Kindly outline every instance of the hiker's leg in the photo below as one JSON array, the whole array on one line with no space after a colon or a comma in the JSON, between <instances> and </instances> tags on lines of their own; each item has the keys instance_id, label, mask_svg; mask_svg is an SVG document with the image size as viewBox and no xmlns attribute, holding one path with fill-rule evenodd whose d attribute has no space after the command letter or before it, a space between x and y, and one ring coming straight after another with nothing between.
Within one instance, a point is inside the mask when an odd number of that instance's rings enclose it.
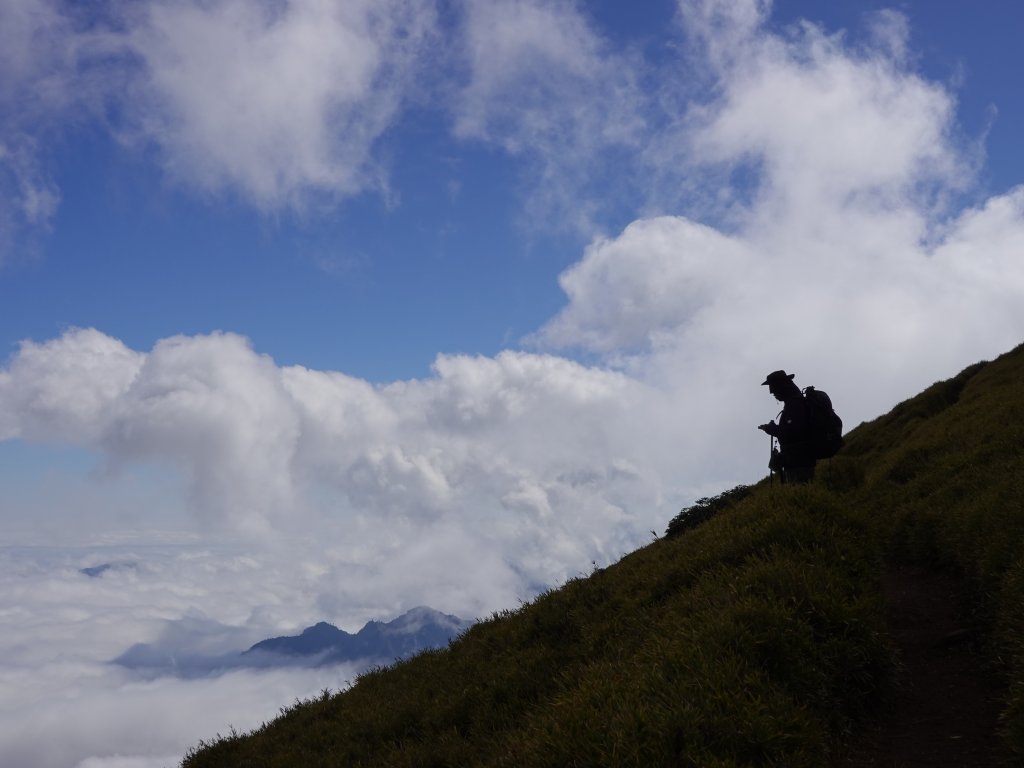
<instances>
[{"instance_id":1,"label":"hiker's leg","mask_svg":"<svg viewBox=\"0 0 1024 768\"><path fill-rule=\"evenodd\" d=\"M802 484L810 483L813 479L814 473L814 467L813 466L794 466L786 468L786 478L787 482Z\"/></svg>"}]
</instances>

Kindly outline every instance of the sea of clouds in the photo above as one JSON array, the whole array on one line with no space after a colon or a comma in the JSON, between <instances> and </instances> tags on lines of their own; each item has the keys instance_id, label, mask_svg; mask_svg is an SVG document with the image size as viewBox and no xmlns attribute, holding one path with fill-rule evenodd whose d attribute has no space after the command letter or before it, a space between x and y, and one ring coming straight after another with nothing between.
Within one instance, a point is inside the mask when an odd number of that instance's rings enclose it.
<instances>
[{"instance_id":1,"label":"sea of clouds","mask_svg":"<svg viewBox=\"0 0 1024 768\"><path fill-rule=\"evenodd\" d=\"M516 348L492 357L439 354L430 377L377 385L339 372L282 366L231 331L166 338L141 351L95 329L69 329L54 340L26 341L0 370L0 439L73 446L99 458L95 482L116 487L144 466L169 472L176 503L190 511L199 532L0 549L0 763L34 768L172 766L197 739L254 726L297 698L344 686L352 669L237 671L195 680L133 672L107 663L139 641L186 653L231 651L325 618L349 630L420 604L471 619L510 606L548 586L612 561L646 541L687 501L764 475L767 446L753 427L773 415L773 403L758 385L767 372L783 366L830 393L849 428L973 362L1009 350L1024 337L1024 187L987 197L973 194L980 148L957 138L953 92L914 73L905 16L881 12L857 44L812 25L772 31L766 1L680 2L676 25L686 56L661 74L654 113L640 56L614 48L573 3L539 0L466 2L454 27L430 3L216 2L130 4L108 27L83 27L63 3L8 1L0 29L49 42L38 49L0 45L5 103L45 80L50 100L3 123L4 221L23 224L51 216L60 194L37 166L28 127L95 108L98 72L134 93L122 140L154 147L171 175L204 191L229 189L268 211L387 184L373 153L375 139L419 101L429 63L458 68L461 87L442 89L455 134L523 157L549 211L577 211L580 227L601 214L589 188L606 153L627 153L665 205L613 235L597 236L561 278L566 306ZM436 39L461 41L435 62ZM117 522L97 510L93 529ZM61 90L72 74L88 87ZM82 568L115 565L92 577Z\"/></svg>"},{"instance_id":2,"label":"sea of clouds","mask_svg":"<svg viewBox=\"0 0 1024 768\"><path fill-rule=\"evenodd\" d=\"M312 607L298 589L302 578L281 579L279 573L263 569L258 561L235 550L179 541L137 546L105 545L59 548L5 548L0 551L0 692L0 758L9 766L74 766L135 768L177 765L187 748L232 728L252 728L276 715L279 708L313 695L324 688L337 690L355 675L353 669L234 671L191 680L181 679L170 664L161 674L140 675L110 662L139 639L181 653L218 653L247 647L270 628L293 622ZM81 569L113 562L113 567L96 576L85 575Z\"/></svg>"}]
</instances>

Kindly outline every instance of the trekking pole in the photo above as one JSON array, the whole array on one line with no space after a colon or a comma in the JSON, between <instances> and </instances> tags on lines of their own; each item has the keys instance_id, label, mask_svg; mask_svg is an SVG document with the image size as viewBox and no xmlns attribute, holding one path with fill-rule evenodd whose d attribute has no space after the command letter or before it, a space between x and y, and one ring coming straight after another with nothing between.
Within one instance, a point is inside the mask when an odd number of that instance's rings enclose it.
<instances>
[{"instance_id":1,"label":"trekking pole","mask_svg":"<svg viewBox=\"0 0 1024 768\"><path fill-rule=\"evenodd\" d=\"M770 469L770 487L773 487L774 481L774 471L773 467L774 449L774 437L769 434L770 450L769 471Z\"/></svg>"}]
</instances>

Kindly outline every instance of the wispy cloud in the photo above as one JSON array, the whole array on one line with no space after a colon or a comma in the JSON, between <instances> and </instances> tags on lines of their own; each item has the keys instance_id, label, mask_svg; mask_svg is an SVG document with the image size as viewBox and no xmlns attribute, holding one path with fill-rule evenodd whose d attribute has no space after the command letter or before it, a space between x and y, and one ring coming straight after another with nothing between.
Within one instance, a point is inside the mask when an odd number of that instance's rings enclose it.
<instances>
[{"instance_id":1,"label":"wispy cloud","mask_svg":"<svg viewBox=\"0 0 1024 768\"><path fill-rule=\"evenodd\" d=\"M486 2L466 1L461 47L468 83L457 92L453 104L455 136L497 146L520 159L528 170L527 211L533 221L548 226L576 228L589 232L599 229L598 220L610 205L621 202L614 189L635 190L636 165L623 158L636 158L653 131L648 122L653 94L645 93L642 84L647 67L638 52L614 46L587 18L584 5L566 0L505 0Z\"/></svg>"},{"instance_id":2,"label":"wispy cloud","mask_svg":"<svg viewBox=\"0 0 1024 768\"><path fill-rule=\"evenodd\" d=\"M60 11L57 2L22 0L11 0L0 5L0 265L10 256L16 239L28 229L49 226L58 205L61 194L40 159L40 139L82 96L75 86L81 50L70 22Z\"/></svg>"},{"instance_id":3,"label":"wispy cloud","mask_svg":"<svg viewBox=\"0 0 1024 768\"><path fill-rule=\"evenodd\" d=\"M432 109L451 123L454 138L493 145L526 163L530 187L545 199L532 213L549 208L548 222L576 216L598 203L598 196L581 194L616 151L634 150L645 138L638 56L613 49L574 3L525 0L455 4L453 20L443 21L436 4L394 0L339 4L316 0L258 3L227 0L102 5L100 15L86 18L71 4L53 0L37 3L11 0L3 6L3 73L0 83L0 163L4 217L25 227L47 223L57 210L61 193L47 172L47 143L83 124L100 125L125 147L151 152L169 177L202 195L231 195L266 212L307 209L312 204L332 206L364 190L389 195L389 170L379 146L384 135L410 117L408 108Z\"/></svg>"}]
</instances>

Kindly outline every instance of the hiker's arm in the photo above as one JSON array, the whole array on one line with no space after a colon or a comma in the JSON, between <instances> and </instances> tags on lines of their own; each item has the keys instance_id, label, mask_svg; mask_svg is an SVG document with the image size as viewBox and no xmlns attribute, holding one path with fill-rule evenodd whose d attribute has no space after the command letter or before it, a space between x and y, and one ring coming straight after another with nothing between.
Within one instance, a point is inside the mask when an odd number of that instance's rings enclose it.
<instances>
[{"instance_id":1,"label":"hiker's arm","mask_svg":"<svg viewBox=\"0 0 1024 768\"><path fill-rule=\"evenodd\" d=\"M774 430L768 433L783 440L791 440L798 441L806 438L809 425L807 414L805 409L801 407L787 407L782 413L778 424L774 425Z\"/></svg>"},{"instance_id":2,"label":"hiker's arm","mask_svg":"<svg viewBox=\"0 0 1024 768\"><path fill-rule=\"evenodd\" d=\"M802 408L790 408L786 407L779 418L777 423L769 422L758 427L769 434L782 440L799 440L804 438L807 434L808 423L807 418L807 412Z\"/></svg>"}]
</instances>

